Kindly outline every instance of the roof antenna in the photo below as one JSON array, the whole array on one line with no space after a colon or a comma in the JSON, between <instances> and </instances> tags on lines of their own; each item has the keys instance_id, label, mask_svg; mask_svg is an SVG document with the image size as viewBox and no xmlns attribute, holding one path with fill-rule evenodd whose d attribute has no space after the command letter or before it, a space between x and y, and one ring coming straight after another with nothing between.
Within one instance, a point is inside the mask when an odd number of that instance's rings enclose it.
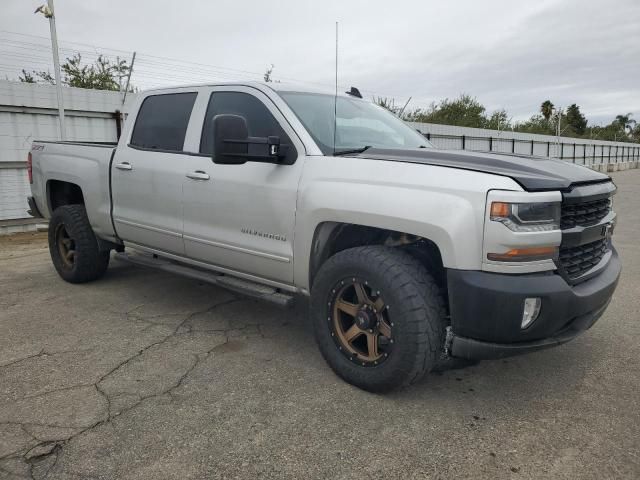
<instances>
[{"instance_id":1,"label":"roof antenna","mask_svg":"<svg viewBox=\"0 0 640 480\"><path fill-rule=\"evenodd\" d=\"M334 121L333 144L333 151L334 157L336 150L336 142L337 120L337 107L338 85L338 23L336 20L335 41L335 84L334 107Z\"/></svg>"}]
</instances>

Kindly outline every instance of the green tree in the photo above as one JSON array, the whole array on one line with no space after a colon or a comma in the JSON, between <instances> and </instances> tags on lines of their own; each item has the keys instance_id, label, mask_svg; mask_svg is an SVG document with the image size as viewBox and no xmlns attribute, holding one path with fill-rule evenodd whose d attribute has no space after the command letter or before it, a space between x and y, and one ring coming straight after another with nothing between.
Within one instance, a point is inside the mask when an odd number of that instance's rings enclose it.
<instances>
[{"instance_id":1,"label":"green tree","mask_svg":"<svg viewBox=\"0 0 640 480\"><path fill-rule=\"evenodd\" d=\"M614 121L616 123L620 126L621 130L627 133L631 134L634 130L634 126L637 124L636 120L632 119L632 113L629 113L621 115L617 115Z\"/></svg>"},{"instance_id":2,"label":"green tree","mask_svg":"<svg viewBox=\"0 0 640 480\"><path fill-rule=\"evenodd\" d=\"M481 128L486 124L485 108L477 99L466 94L462 94L460 97L454 100L445 99L438 103L432 103L430 107L425 111L415 111L410 116L412 121L421 122Z\"/></svg>"},{"instance_id":3,"label":"green tree","mask_svg":"<svg viewBox=\"0 0 640 480\"><path fill-rule=\"evenodd\" d=\"M577 135L582 135L585 133L588 121L584 115L580 112L580 108L576 104L572 104L567 108L566 115L567 123L573 130Z\"/></svg>"},{"instance_id":4,"label":"green tree","mask_svg":"<svg viewBox=\"0 0 640 480\"><path fill-rule=\"evenodd\" d=\"M541 105L541 110L540 108L541 113L545 120L550 120L554 110L554 104L549 100L545 100Z\"/></svg>"},{"instance_id":5,"label":"green tree","mask_svg":"<svg viewBox=\"0 0 640 480\"><path fill-rule=\"evenodd\" d=\"M91 89L117 91L122 90L123 79L129 74L130 67L125 60L118 59L114 62L100 54L93 64L83 64L81 55L78 52L71 57L66 59L65 63L61 65L62 84L67 86ZM55 85L55 80L52 74L47 71L37 71L27 72L22 69L22 74L19 78L20 81L26 83L45 83ZM130 86L130 91L136 90Z\"/></svg>"},{"instance_id":6,"label":"green tree","mask_svg":"<svg viewBox=\"0 0 640 480\"><path fill-rule=\"evenodd\" d=\"M511 123L510 119L506 110L502 109L493 112L489 117L485 119L483 128L497 130L505 130L511 128Z\"/></svg>"},{"instance_id":7,"label":"green tree","mask_svg":"<svg viewBox=\"0 0 640 480\"><path fill-rule=\"evenodd\" d=\"M22 69L22 73L19 77L20 82L27 83L36 83L36 81L32 74L28 72L24 69Z\"/></svg>"},{"instance_id":8,"label":"green tree","mask_svg":"<svg viewBox=\"0 0 640 480\"><path fill-rule=\"evenodd\" d=\"M537 114L532 116L529 120L522 122L518 123L514 126L514 130L519 132L528 133L542 134L547 135L554 135L555 133L554 126L551 121L547 119L541 114Z\"/></svg>"},{"instance_id":9,"label":"green tree","mask_svg":"<svg viewBox=\"0 0 640 480\"><path fill-rule=\"evenodd\" d=\"M395 114L398 114L400 107L396 106L394 98L381 97L377 97L373 96L372 99L373 103L386 109Z\"/></svg>"}]
</instances>

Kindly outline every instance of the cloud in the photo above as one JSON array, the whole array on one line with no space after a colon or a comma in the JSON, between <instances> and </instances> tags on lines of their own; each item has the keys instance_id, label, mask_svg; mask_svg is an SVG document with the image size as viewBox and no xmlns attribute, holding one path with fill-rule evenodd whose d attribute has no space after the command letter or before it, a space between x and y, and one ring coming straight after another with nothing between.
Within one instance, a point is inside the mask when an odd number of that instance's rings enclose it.
<instances>
[{"instance_id":1,"label":"cloud","mask_svg":"<svg viewBox=\"0 0 640 480\"><path fill-rule=\"evenodd\" d=\"M491 110L505 108L518 120L537 112L542 101L549 98L557 105L579 104L593 124L611 120L616 114L630 111L640 113L640 1L622 0L605 4L597 0L546 0L531 2L459 0L455 2L388 0L351 1L329 0L322 1L282 0L278 2L246 1L128 1L92 2L68 0L56 3L60 42L79 42L139 52L138 84L185 83L196 73L196 68L163 68L158 59L153 69L148 54L260 73L271 63L275 64L274 77L332 85L334 78L335 21L340 21L340 83L344 86L355 85L368 94L395 97L398 103L412 96L412 107L426 107L431 101L455 97L464 92L475 96ZM45 20L31 13L43 0L28 2L24 0L4 0L0 29L49 36Z\"/></svg>"}]
</instances>

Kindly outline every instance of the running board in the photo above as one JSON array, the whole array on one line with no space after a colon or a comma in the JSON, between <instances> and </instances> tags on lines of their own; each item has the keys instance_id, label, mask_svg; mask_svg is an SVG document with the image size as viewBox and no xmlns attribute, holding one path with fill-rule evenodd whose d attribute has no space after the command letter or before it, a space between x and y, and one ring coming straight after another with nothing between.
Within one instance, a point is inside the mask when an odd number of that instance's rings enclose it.
<instances>
[{"instance_id":1,"label":"running board","mask_svg":"<svg viewBox=\"0 0 640 480\"><path fill-rule=\"evenodd\" d=\"M227 275L196 268L147 254L128 254L123 252L114 254L114 258L121 261L144 267L148 267L194 279L219 286L243 295L272 303L284 308L291 308L296 300L293 294L280 291L273 287Z\"/></svg>"}]
</instances>

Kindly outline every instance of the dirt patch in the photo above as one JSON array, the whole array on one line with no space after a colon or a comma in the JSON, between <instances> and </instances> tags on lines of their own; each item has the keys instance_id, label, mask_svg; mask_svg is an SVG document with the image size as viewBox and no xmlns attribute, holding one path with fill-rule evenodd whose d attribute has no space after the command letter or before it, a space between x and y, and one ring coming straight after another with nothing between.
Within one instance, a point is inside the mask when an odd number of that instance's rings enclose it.
<instances>
[{"instance_id":1,"label":"dirt patch","mask_svg":"<svg viewBox=\"0 0 640 480\"><path fill-rule=\"evenodd\" d=\"M0 247L14 247L24 245L47 244L47 236L48 232L44 231L45 232L24 232L7 235L0 235Z\"/></svg>"}]
</instances>

